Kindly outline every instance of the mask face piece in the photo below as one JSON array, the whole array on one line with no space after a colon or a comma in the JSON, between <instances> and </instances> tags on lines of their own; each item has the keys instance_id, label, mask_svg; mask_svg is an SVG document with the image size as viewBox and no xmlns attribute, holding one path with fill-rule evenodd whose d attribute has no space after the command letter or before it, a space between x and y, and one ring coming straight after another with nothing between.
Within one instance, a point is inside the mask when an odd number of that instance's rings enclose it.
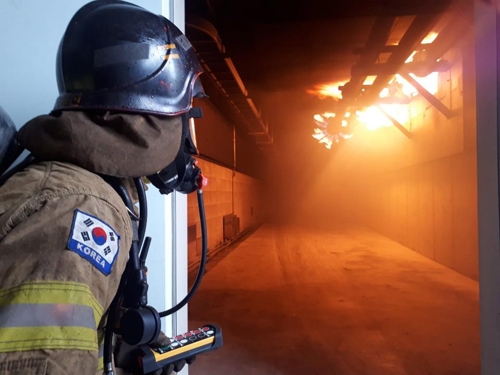
<instances>
[{"instance_id":1,"label":"mask face piece","mask_svg":"<svg viewBox=\"0 0 500 375\"><path fill-rule=\"evenodd\" d=\"M154 175L148 176L149 181L163 194L168 194L174 191L188 194L202 188L206 183L206 179L202 176L200 168L196 164L196 159L191 155L200 155L197 147L195 125L194 118L198 118L202 117L201 108L192 108L189 112L183 115L182 123L183 125L183 139L181 142L181 147L174 161L162 170Z\"/></svg>"}]
</instances>

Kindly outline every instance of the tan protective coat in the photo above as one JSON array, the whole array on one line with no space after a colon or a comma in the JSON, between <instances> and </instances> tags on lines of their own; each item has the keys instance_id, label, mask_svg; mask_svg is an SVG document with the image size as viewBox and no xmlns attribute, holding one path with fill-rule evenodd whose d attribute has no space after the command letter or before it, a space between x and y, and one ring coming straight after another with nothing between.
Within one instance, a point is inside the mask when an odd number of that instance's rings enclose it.
<instances>
[{"instance_id":1,"label":"tan protective coat","mask_svg":"<svg viewBox=\"0 0 500 375\"><path fill-rule=\"evenodd\" d=\"M94 297L105 311L116 293L119 281L126 264L132 238L131 222L125 207L117 193L97 175L71 164L58 162L43 162L33 165L9 179L0 189L0 285L2 289L9 288L31 281L64 281L82 283L88 285ZM98 351L58 350L20 351L0 354L0 375L38 375L95 374L98 366ZM119 250L110 275L106 276L87 260L66 248L69 237L75 209L81 210L95 216L109 225L121 236Z\"/></svg>"}]
</instances>

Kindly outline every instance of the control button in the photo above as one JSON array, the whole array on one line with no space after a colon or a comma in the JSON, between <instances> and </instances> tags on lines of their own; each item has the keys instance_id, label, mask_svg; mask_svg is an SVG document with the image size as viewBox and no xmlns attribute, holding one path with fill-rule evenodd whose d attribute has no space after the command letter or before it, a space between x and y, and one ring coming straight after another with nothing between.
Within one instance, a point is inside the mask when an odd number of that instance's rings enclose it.
<instances>
[{"instance_id":1,"label":"control button","mask_svg":"<svg viewBox=\"0 0 500 375\"><path fill-rule=\"evenodd\" d=\"M204 327L201 329L205 332L209 331L211 329L208 327Z\"/></svg>"},{"instance_id":2,"label":"control button","mask_svg":"<svg viewBox=\"0 0 500 375\"><path fill-rule=\"evenodd\" d=\"M205 334L201 333L202 334L198 334L198 338L205 338L206 337Z\"/></svg>"},{"instance_id":3,"label":"control button","mask_svg":"<svg viewBox=\"0 0 500 375\"><path fill-rule=\"evenodd\" d=\"M213 332L215 331L211 330L207 332L208 335L212 335L215 333Z\"/></svg>"},{"instance_id":4,"label":"control button","mask_svg":"<svg viewBox=\"0 0 500 375\"><path fill-rule=\"evenodd\" d=\"M184 335L187 339L188 338L191 337L193 334L189 332Z\"/></svg>"},{"instance_id":5,"label":"control button","mask_svg":"<svg viewBox=\"0 0 500 375\"><path fill-rule=\"evenodd\" d=\"M174 342L169 345L173 348L174 348L180 345L178 342Z\"/></svg>"},{"instance_id":6,"label":"control button","mask_svg":"<svg viewBox=\"0 0 500 375\"><path fill-rule=\"evenodd\" d=\"M184 344L188 343L188 340L187 339L184 339L180 341L182 343L180 344Z\"/></svg>"},{"instance_id":7,"label":"control button","mask_svg":"<svg viewBox=\"0 0 500 375\"><path fill-rule=\"evenodd\" d=\"M194 336L190 337L189 340L193 342L196 341L196 337Z\"/></svg>"},{"instance_id":8,"label":"control button","mask_svg":"<svg viewBox=\"0 0 500 375\"><path fill-rule=\"evenodd\" d=\"M192 330L193 334L197 334L196 335L202 332L198 329L193 331Z\"/></svg>"}]
</instances>

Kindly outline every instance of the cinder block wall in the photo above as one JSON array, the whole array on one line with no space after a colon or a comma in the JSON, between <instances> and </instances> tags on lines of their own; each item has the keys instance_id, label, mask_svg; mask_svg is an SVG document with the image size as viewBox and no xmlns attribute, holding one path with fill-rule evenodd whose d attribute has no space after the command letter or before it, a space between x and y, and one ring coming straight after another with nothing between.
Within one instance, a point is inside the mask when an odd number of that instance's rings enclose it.
<instances>
[{"instance_id":1,"label":"cinder block wall","mask_svg":"<svg viewBox=\"0 0 500 375\"><path fill-rule=\"evenodd\" d=\"M257 225L265 219L267 212L264 202L264 186L261 181L241 173L236 172L234 179L234 212L240 219L240 230L244 231Z\"/></svg>"},{"instance_id":2,"label":"cinder block wall","mask_svg":"<svg viewBox=\"0 0 500 375\"><path fill-rule=\"evenodd\" d=\"M233 213L240 218L240 232L246 231L259 224L265 217L263 198L263 182L255 178L236 172L233 179L233 170L205 160L199 160L198 166L202 169L203 173L209 180L209 184L204 190L204 197L206 213L209 251L215 249L224 243L223 234L223 217ZM196 194L189 194L188 199L188 226L196 225L196 239L190 238L188 246L190 265L199 260L201 248L201 231Z\"/></svg>"}]
</instances>

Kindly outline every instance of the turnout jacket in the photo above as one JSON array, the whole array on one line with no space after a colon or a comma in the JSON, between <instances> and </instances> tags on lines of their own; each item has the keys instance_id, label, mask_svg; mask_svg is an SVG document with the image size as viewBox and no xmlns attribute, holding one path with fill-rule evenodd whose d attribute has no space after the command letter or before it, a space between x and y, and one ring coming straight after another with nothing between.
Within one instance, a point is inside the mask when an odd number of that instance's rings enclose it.
<instances>
[{"instance_id":1,"label":"turnout jacket","mask_svg":"<svg viewBox=\"0 0 500 375\"><path fill-rule=\"evenodd\" d=\"M25 170L12 176L0 189L0 375L93 374L102 368L101 347L103 340L102 329L104 322L103 316L115 294L127 261L132 239L132 231L130 219L126 209L118 194L100 176L72 164L59 162L42 162L30 166Z\"/></svg>"}]
</instances>

